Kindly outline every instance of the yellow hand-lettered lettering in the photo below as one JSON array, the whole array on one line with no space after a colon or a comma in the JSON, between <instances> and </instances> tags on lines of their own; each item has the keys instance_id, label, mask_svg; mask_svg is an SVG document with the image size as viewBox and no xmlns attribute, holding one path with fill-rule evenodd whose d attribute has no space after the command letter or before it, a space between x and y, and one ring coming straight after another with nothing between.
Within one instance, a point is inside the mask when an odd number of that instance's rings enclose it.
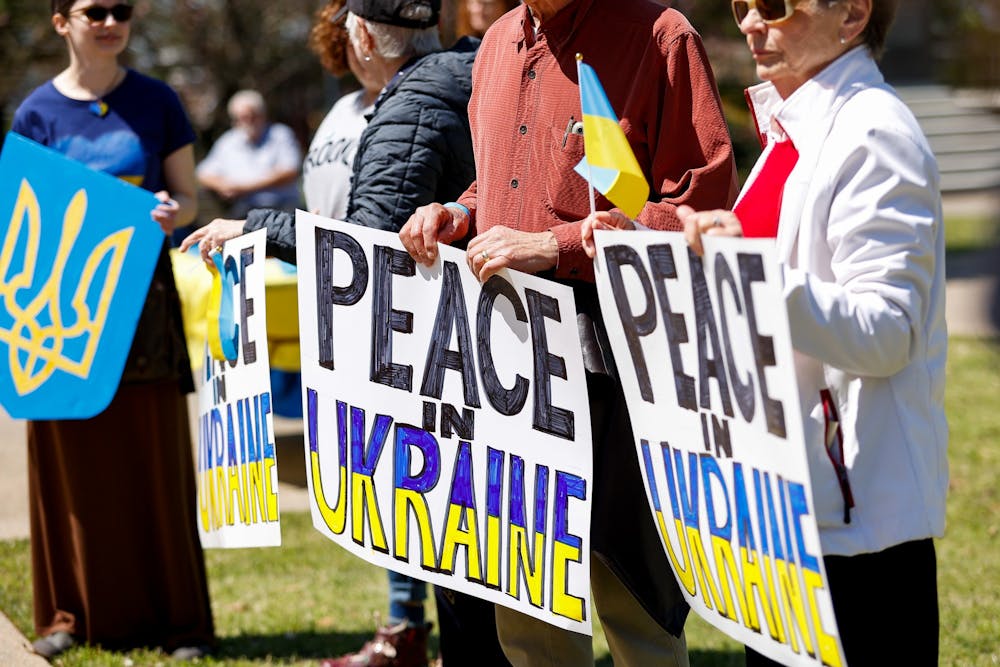
<instances>
[{"instance_id":1,"label":"yellow hand-lettered lettering","mask_svg":"<svg viewBox=\"0 0 1000 667\"><path fill-rule=\"evenodd\" d=\"M510 524L508 594L516 598L521 598L520 591L520 583L522 575L527 586L528 602L537 607L542 608L544 547L545 539L544 533L534 532L534 548L529 550L529 540L526 527Z\"/></svg>"},{"instance_id":2,"label":"yellow hand-lettered lettering","mask_svg":"<svg viewBox=\"0 0 1000 667\"><path fill-rule=\"evenodd\" d=\"M352 539L359 544L364 544L364 531L366 522L371 528L372 547L380 551L388 552L387 541L376 498L374 481L371 476L358 473L351 473L352 529ZM366 509L368 522L365 521Z\"/></svg>"},{"instance_id":3,"label":"yellow hand-lettered lettering","mask_svg":"<svg viewBox=\"0 0 1000 667\"><path fill-rule=\"evenodd\" d=\"M841 667L843 660L835 637L831 635L824 629L820 616L816 597L817 591L824 590L822 575L816 571L804 570L803 572L812 622L816 632L820 657L823 664L832 667Z\"/></svg>"},{"instance_id":4,"label":"yellow hand-lettered lettering","mask_svg":"<svg viewBox=\"0 0 1000 667\"><path fill-rule=\"evenodd\" d=\"M731 543L728 539L713 535L711 539L715 566L719 581L722 599L726 602L726 610L719 610L733 621L737 621L734 602L734 590L743 623L749 627L747 620L748 616L747 603L736 566L736 562Z\"/></svg>"},{"instance_id":5,"label":"yellow hand-lettered lettering","mask_svg":"<svg viewBox=\"0 0 1000 667\"><path fill-rule=\"evenodd\" d=\"M425 497L418 491L396 488L394 504L395 513L394 522L394 554L397 559L409 560L409 520L410 508L416 520L421 547L421 562L423 567L434 569L436 556L428 504Z\"/></svg>"},{"instance_id":6,"label":"yellow hand-lettered lettering","mask_svg":"<svg viewBox=\"0 0 1000 667\"><path fill-rule=\"evenodd\" d=\"M338 495L336 504L332 509L326 499L322 479L318 452L313 450L310 454L310 462L312 489L314 498L326 525L333 533L338 535L343 533L346 525L346 507L347 471L345 466L339 466L339 472Z\"/></svg>"},{"instance_id":7,"label":"yellow hand-lettered lettering","mask_svg":"<svg viewBox=\"0 0 1000 667\"><path fill-rule=\"evenodd\" d=\"M581 549L564 543L557 540L553 544L552 601L552 611L556 614L578 621L583 621L585 599L568 594L565 586L568 581L567 562L579 562L581 558Z\"/></svg>"}]
</instances>

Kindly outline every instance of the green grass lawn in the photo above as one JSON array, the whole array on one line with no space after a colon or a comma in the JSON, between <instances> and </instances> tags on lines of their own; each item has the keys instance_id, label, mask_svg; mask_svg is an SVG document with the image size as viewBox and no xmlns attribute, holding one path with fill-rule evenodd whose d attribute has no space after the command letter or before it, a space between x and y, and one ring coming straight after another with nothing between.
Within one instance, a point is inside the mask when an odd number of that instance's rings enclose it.
<instances>
[{"instance_id":1,"label":"green grass lawn","mask_svg":"<svg viewBox=\"0 0 1000 667\"><path fill-rule=\"evenodd\" d=\"M980 216L953 216L946 219L944 228L946 250L950 254L958 254L982 250L1000 245L1000 219L991 215L982 215Z\"/></svg>"},{"instance_id":2,"label":"green grass lawn","mask_svg":"<svg viewBox=\"0 0 1000 667\"><path fill-rule=\"evenodd\" d=\"M282 516L284 547L206 552L211 594L220 643L218 656L202 662L211 665L309 665L324 657L356 648L369 637L375 625L374 614L386 612L386 574L348 554L313 530L306 513ZM951 490L946 537L938 543L942 665L1000 665L1000 521L1000 400L1000 340L952 339L949 358L948 406L951 429ZM0 609L31 638L29 561L27 540L0 542ZM693 616L686 627L692 666L699 667L742 666L742 647ZM170 662L163 654L143 650L122 654L79 647L56 661L62 665L151 665ZM600 627L595 626L595 644L600 665L612 665ZM901 613L887 600L885 613Z\"/></svg>"}]
</instances>

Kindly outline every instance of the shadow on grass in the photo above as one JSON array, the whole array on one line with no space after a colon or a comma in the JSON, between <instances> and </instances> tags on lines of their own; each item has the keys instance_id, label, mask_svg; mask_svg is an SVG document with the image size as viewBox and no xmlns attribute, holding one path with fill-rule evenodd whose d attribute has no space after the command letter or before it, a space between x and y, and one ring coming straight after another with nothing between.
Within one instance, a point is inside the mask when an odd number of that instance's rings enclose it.
<instances>
[{"instance_id":1,"label":"shadow on grass","mask_svg":"<svg viewBox=\"0 0 1000 667\"><path fill-rule=\"evenodd\" d=\"M217 650L215 657L219 659L236 658L252 660L269 658L286 659L317 659L331 657L359 649L372 635L363 633L323 632L310 631L306 632L269 634L243 634L231 637L220 638L217 643Z\"/></svg>"},{"instance_id":2,"label":"shadow on grass","mask_svg":"<svg viewBox=\"0 0 1000 667\"><path fill-rule=\"evenodd\" d=\"M307 632L276 634L247 634L219 639L215 659L274 660L297 660L320 659L345 654L358 649L373 636L365 633L321 632ZM689 663L701 667L742 667L745 663L743 651L735 651L694 649L689 652ZM595 667L613 667L614 663L610 655L604 655L596 660ZM429 646L429 656L437 655L436 636Z\"/></svg>"},{"instance_id":3,"label":"shadow on grass","mask_svg":"<svg viewBox=\"0 0 1000 667\"><path fill-rule=\"evenodd\" d=\"M310 631L305 632L270 634L245 634L229 637L224 637L217 640L215 659L222 659L267 660L265 659L292 660L319 659L338 656L359 650L368 641L372 639L374 632L349 633L333 631L327 632ZM436 636L432 636L428 642L429 656L436 656L438 651L438 641Z\"/></svg>"},{"instance_id":4,"label":"shadow on grass","mask_svg":"<svg viewBox=\"0 0 1000 667\"><path fill-rule=\"evenodd\" d=\"M688 662L699 667L743 667L746 663L742 651L728 651L713 649L695 649L688 652ZM594 663L594 667L614 667L615 663L609 654L601 657Z\"/></svg>"},{"instance_id":5,"label":"shadow on grass","mask_svg":"<svg viewBox=\"0 0 1000 667\"><path fill-rule=\"evenodd\" d=\"M700 667L744 667L745 663L744 653L742 651L710 650L693 649L689 651L689 665ZM595 667L613 667L614 663L610 655L606 655L595 661Z\"/></svg>"},{"instance_id":6,"label":"shadow on grass","mask_svg":"<svg viewBox=\"0 0 1000 667\"><path fill-rule=\"evenodd\" d=\"M696 650L689 651L689 661L691 665L696 665L699 667L745 667L745 655L743 651L706 650Z\"/></svg>"}]
</instances>

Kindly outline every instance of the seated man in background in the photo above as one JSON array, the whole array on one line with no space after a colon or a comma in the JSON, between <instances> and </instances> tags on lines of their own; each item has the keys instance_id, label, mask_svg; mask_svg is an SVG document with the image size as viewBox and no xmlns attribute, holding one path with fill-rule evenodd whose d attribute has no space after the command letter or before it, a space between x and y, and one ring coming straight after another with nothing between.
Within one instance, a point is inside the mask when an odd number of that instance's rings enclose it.
<instances>
[{"instance_id":1,"label":"seated man in background","mask_svg":"<svg viewBox=\"0 0 1000 667\"><path fill-rule=\"evenodd\" d=\"M301 149L293 132L288 126L278 123L268 123L264 99L258 91L243 90L234 94L228 104L228 112L233 126L217 140L206 157L197 167L197 176L201 185L217 194L228 206L228 216L243 218L252 208L269 208L292 210L300 203L297 181L302 160Z\"/></svg>"}]
</instances>

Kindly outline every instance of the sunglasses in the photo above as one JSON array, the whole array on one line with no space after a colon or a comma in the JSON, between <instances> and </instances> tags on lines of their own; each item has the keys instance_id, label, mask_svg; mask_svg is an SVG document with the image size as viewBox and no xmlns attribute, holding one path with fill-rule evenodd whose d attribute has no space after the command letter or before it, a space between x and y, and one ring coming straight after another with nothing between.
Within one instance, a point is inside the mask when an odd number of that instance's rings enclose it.
<instances>
[{"instance_id":1,"label":"sunglasses","mask_svg":"<svg viewBox=\"0 0 1000 667\"><path fill-rule=\"evenodd\" d=\"M794 0L732 0L732 11L737 24L741 24L752 8L756 10L765 24L777 23L786 20L791 17L795 10L794 5Z\"/></svg>"},{"instance_id":2,"label":"sunglasses","mask_svg":"<svg viewBox=\"0 0 1000 667\"><path fill-rule=\"evenodd\" d=\"M83 14L91 23L98 24L105 22L109 14L113 17L116 22L121 23L127 22L131 19L134 7L132 5L121 3L108 8L103 6L94 5L72 12Z\"/></svg>"}]
</instances>

